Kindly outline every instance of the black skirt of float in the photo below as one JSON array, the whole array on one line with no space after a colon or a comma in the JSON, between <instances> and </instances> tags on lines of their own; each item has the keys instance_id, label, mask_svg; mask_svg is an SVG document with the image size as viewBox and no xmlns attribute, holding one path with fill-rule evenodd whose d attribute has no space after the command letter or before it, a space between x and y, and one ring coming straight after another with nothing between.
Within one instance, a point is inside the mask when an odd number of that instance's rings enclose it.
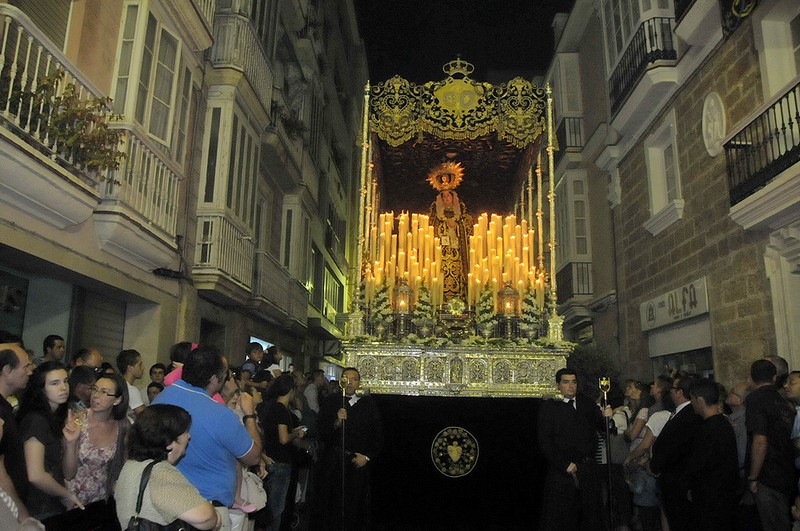
<instances>
[{"instance_id":1,"label":"black skirt of float","mask_svg":"<svg viewBox=\"0 0 800 531\"><path fill-rule=\"evenodd\" d=\"M384 449L373 470L372 483L372 526L375 531L448 530L532 530L538 525L546 464L539 450L536 437L537 415L541 399L499 398L475 398L373 395L379 407L383 422L385 435ZM431 455L432 442L442 430L450 426L464 428L478 441L479 454L475 465L467 475L453 477L443 474L434 464Z\"/></svg>"}]
</instances>

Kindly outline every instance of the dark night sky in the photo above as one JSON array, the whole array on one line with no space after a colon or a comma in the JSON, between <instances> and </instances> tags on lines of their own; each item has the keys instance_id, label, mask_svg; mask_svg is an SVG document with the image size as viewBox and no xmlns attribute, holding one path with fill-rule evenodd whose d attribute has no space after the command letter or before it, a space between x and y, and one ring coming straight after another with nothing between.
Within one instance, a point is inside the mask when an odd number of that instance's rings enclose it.
<instances>
[{"instance_id":1,"label":"dark night sky","mask_svg":"<svg viewBox=\"0 0 800 531\"><path fill-rule=\"evenodd\" d=\"M538 74L543 75L552 58L553 48L552 20L557 11L569 11L574 0L355 0L360 32L365 42L371 85L377 85L396 74L416 84L443 80L446 76L441 67L458 56L476 66L470 78L498 85L519 76L529 79ZM519 159L509 167L492 163L490 155L501 150L491 149L491 153L475 154L472 147L441 142L427 151L416 143L401 157L391 156L386 147L379 147L380 157L387 165L381 179L384 190L385 209L425 212L435 194L425 180L428 170L441 162L444 151L459 153L454 159L465 163L465 181L459 189L460 196L471 211L509 212L515 197L506 192L517 174ZM498 192L486 194L487 188Z\"/></svg>"},{"instance_id":2,"label":"dark night sky","mask_svg":"<svg viewBox=\"0 0 800 531\"><path fill-rule=\"evenodd\" d=\"M496 83L506 81L518 75L529 78L536 73L543 73L551 59L553 45L552 18L557 11L569 11L573 0L355 0L361 34L365 42L372 84L381 82L396 74L418 84L443 79L445 75L440 68L459 54L476 67L472 79ZM490 70L503 71L497 80L487 77Z\"/></svg>"}]
</instances>

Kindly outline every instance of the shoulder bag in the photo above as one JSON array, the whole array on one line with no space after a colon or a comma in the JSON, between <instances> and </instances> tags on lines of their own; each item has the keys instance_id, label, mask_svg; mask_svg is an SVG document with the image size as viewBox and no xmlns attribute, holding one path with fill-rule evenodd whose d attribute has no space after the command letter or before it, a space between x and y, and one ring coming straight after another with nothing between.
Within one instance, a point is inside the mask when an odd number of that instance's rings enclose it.
<instances>
[{"instance_id":1,"label":"shoulder bag","mask_svg":"<svg viewBox=\"0 0 800 531\"><path fill-rule=\"evenodd\" d=\"M139 516L142 506L144 493L151 474L152 468L159 461L152 461L144 468L141 478L135 511L135 515L130 518L126 530L131 531L196 531L196 528L179 519L169 524L165 525L159 524Z\"/></svg>"}]
</instances>

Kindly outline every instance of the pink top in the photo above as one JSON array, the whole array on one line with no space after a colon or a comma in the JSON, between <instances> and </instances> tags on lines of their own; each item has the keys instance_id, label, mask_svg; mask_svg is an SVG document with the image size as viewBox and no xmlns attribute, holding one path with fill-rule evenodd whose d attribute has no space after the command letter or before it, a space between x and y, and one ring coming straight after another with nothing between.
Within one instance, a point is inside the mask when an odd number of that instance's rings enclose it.
<instances>
[{"instance_id":1,"label":"pink top","mask_svg":"<svg viewBox=\"0 0 800 531\"><path fill-rule=\"evenodd\" d=\"M182 378L182 372L183 366L179 366L165 376L164 381L164 385L165 387L173 384L178 380ZM215 393L212 397L213 400L223 405L226 405L225 401L219 393Z\"/></svg>"},{"instance_id":2,"label":"pink top","mask_svg":"<svg viewBox=\"0 0 800 531\"><path fill-rule=\"evenodd\" d=\"M78 446L78 465L75 477L71 480L67 480L67 486L80 499L83 504L88 504L106 498L107 494L106 489L108 466L108 462L112 460L117 450L116 440L112 445L102 448L94 446L89 439L88 433L85 428L80 431Z\"/></svg>"}]
</instances>

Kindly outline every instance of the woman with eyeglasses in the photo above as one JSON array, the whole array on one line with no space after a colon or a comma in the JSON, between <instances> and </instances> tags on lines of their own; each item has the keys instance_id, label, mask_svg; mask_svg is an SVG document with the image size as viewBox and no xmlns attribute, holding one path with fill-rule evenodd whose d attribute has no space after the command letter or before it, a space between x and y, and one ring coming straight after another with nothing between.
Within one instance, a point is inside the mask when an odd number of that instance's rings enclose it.
<instances>
[{"instance_id":1,"label":"woman with eyeglasses","mask_svg":"<svg viewBox=\"0 0 800 531\"><path fill-rule=\"evenodd\" d=\"M69 488L84 505L105 500L112 494L114 485L125 462L126 456L125 442L130 424L126 417L128 406L128 390L125 381L118 375L100 377L90 388L91 397L88 411L81 413L68 412L68 417L63 429L64 441L64 451L63 470Z\"/></svg>"},{"instance_id":2,"label":"woman with eyeglasses","mask_svg":"<svg viewBox=\"0 0 800 531\"><path fill-rule=\"evenodd\" d=\"M41 364L34 370L22 397L18 419L20 431L22 435L26 469L31 486L24 502L33 517L40 520L54 516L74 507L84 508L79 499L65 486L62 468L62 430L68 410L67 403L69 395L68 375L64 365L56 361L48 361Z\"/></svg>"}]
</instances>

